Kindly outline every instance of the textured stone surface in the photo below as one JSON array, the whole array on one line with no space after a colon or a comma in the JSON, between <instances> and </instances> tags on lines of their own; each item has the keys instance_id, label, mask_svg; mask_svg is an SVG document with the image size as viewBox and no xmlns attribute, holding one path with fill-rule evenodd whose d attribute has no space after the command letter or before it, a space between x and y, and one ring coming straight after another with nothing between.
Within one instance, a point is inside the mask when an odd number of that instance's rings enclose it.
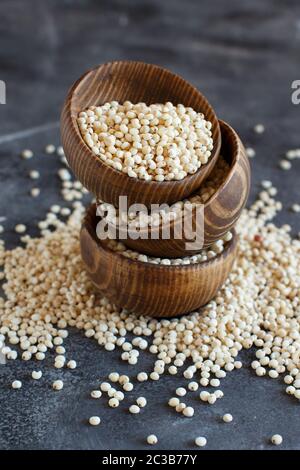
<instances>
[{"instance_id":1,"label":"textured stone surface","mask_svg":"<svg viewBox=\"0 0 300 470\"><path fill-rule=\"evenodd\" d=\"M278 160L288 148L300 146L299 129L300 107L291 104L291 81L299 79L300 7L297 1L255 0L251 1L227 0L204 1L114 0L56 0L45 2L16 0L2 0L0 7L0 79L7 83L7 104L0 107L0 217L6 216L5 237L9 246L15 246L18 237L13 230L15 223L23 222L30 226L30 234L38 233L35 226L50 205L58 201L59 182L55 174L59 166L57 157L44 155L42 150L48 142L59 143L58 121L61 106L68 87L86 69L99 63L115 59L143 60L165 66L189 79L205 93L219 115L235 127L246 144L256 147L257 155L253 161L253 198L261 179L271 178L279 189L279 198L286 204L278 222L292 223L295 234L300 230L300 217L287 211L291 204L300 201L299 176L300 162L294 162L292 172L278 170ZM113 369L132 373L118 358L118 353L104 353L93 341L85 339L79 332L72 332L66 343L69 357L77 360L79 369L55 371L52 366L53 356L41 364L14 362L9 367L0 364L0 449L126 449L145 448L145 437L153 432L160 438L156 449L194 449L194 438L199 435L207 436L207 449L269 449L269 437L275 433L283 434L283 449L299 449L300 415L299 404L285 394L283 381L257 377L247 367L228 375L222 386L226 396L211 407L198 401L197 392L192 394L188 404L195 404L195 418L188 420L167 407L166 402L182 378L166 377L158 383L138 384L118 410L108 409L105 400L91 400L89 392ZM28 195L29 188L37 184L27 178L28 169L38 168L41 173L41 196L35 200ZM139 394L146 396L149 403L140 415L129 415L127 408ZM19 151L25 147L31 147L39 157L28 161L19 159ZM86 425L89 416L99 414L103 423L96 429ZM50 386L55 378L64 378L65 388L55 393ZM263 136L256 135L251 128L258 122L263 122L267 129ZM30 380L30 372L39 367L44 371L40 381ZM138 369L150 370L152 358L146 354ZM229 411L235 419L231 424L224 424L219 417ZM12 390L9 385L15 379L23 380L22 390ZM246 364L250 364L254 351L240 355Z\"/></svg>"}]
</instances>

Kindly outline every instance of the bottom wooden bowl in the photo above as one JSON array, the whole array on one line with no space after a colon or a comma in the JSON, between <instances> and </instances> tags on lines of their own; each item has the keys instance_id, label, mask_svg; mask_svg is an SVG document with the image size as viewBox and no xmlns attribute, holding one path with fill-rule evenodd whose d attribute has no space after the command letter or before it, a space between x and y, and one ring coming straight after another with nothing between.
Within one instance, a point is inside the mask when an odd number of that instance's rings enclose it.
<instances>
[{"instance_id":1,"label":"bottom wooden bowl","mask_svg":"<svg viewBox=\"0 0 300 470\"><path fill-rule=\"evenodd\" d=\"M80 238L82 259L89 276L96 287L115 304L136 313L156 317L172 317L196 310L211 300L225 281L231 269L237 253L237 234L233 231L233 239L226 244L223 252L213 259L197 264L172 266L158 265L130 259L119 253L108 248L105 243L97 238L96 231L96 225L99 220L96 216L96 206L92 205L88 210L82 226Z\"/></svg>"}]
</instances>

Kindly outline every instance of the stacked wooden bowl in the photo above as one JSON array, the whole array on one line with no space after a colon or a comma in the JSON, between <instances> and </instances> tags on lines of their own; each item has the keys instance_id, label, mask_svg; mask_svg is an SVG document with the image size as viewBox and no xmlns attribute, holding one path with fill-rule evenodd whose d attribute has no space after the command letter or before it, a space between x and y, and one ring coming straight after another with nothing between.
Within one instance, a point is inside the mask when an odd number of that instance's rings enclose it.
<instances>
[{"instance_id":1,"label":"stacked wooden bowl","mask_svg":"<svg viewBox=\"0 0 300 470\"><path fill-rule=\"evenodd\" d=\"M63 108L61 120L61 131L63 147L70 166L79 180L97 199L118 207L119 196L127 196L128 204L142 203L149 208L153 204L171 204L197 196L205 180L210 177L221 156L226 162L229 169L221 184L202 207L202 247L207 248L231 230L233 238L226 243L222 252L214 258L195 264L166 266L127 258L121 253L110 249L107 243L96 237L96 226L99 220L96 214L96 205L92 205L88 210L81 229L81 248L84 265L95 286L114 303L137 313L157 317L172 317L198 309L213 298L228 276L237 253L237 237L234 227L247 200L250 186L250 169L243 145L237 134L228 124L219 120L206 99L197 89L180 77L160 67L139 62L111 62L86 72L70 89ZM195 111L200 112L212 123L212 134L214 145L209 161L196 172L179 181L151 182L133 178L105 164L91 151L82 138L77 123L78 113L92 105L100 105L110 101L129 101L134 103L143 102L147 104L170 102L192 107ZM199 248L186 249L188 239L175 237L178 220L170 221L170 237L166 240L162 235L162 228L158 226L155 240L149 233L143 238L121 240L129 249L158 258L183 258L199 252ZM192 226L196 223L196 213L191 211Z\"/></svg>"}]
</instances>

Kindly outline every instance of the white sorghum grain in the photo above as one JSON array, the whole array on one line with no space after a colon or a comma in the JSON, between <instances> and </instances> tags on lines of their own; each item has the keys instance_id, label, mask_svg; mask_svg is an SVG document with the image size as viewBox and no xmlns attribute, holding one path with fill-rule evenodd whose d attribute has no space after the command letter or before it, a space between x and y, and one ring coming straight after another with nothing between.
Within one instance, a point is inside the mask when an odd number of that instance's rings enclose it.
<instances>
[{"instance_id":1,"label":"white sorghum grain","mask_svg":"<svg viewBox=\"0 0 300 470\"><path fill-rule=\"evenodd\" d=\"M137 414L140 413L140 407L136 405L131 405L129 408L129 412L133 414Z\"/></svg>"},{"instance_id":2,"label":"white sorghum grain","mask_svg":"<svg viewBox=\"0 0 300 470\"><path fill-rule=\"evenodd\" d=\"M254 128L255 133L260 134L264 133L265 129L264 125L260 123L259 123L255 125Z\"/></svg>"},{"instance_id":3,"label":"white sorghum grain","mask_svg":"<svg viewBox=\"0 0 300 470\"><path fill-rule=\"evenodd\" d=\"M111 387L107 392L108 397L113 398L114 398L117 391L115 388Z\"/></svg>"},{"instance_id":4,"label":"white sorghum grain","mask_svg":"<svg viewBox=\"0 0 300 470\"><path fill-rule=\"evenodd\" d=\"M193 408L189 406L187 406L183 411L183 415L187 417L192 417L194 414L194 408Z\"/></svg>"},{"instance_id":5,"label":"white sorghum grain","mask_svg":"<svg viewBox=\"0 0 300 470\"><path fill-rule=\"evenodd\" d=\"M124 397L124 393L120 391L116 391L114 394L114 398L115 398L120 401L123 401L125 396Z\"/></svg>"},{"instance_id":6,"label":"white sorghum grain","mask_svg":"<svg viewBox=\"0 0 300 470\"><path fill-rule=\"evenodd\" d=\"M29 173L30 178L33 179L37 179L41 176L40 175L39 171L35 170L31 170Z\"/></svg>"},{"instance_id":7,"label":"white sorghum grain","mask_svg":"<svg viewBox=\"0 0 300 470\"><path fill-rule=\"evenodd\" d=\"M266 369L263 367L259 366L256 370L257 371L255 371L258 376L264 376L266 373Z\"/></svg>"},{"instance_id":8,"label":"white sorghum grain","mask_svg":"<svg viewBox=\"0 0 300 470\"><path fill-rule=\"evenodd\" d=\"M126 375L121 375L119 378L119 384L122 385L123 385L130 382L130 380L128 376Z\"/></svg>"},{"instance_id":9,"label":"white sorghum grain","mask_svg":"<svg viewBox=\"0 0 300 470\"><path fill-rule=\"evenodd\" d=\"M210 393L206 391L201 391L199 397L201 401L207 402L210 395Z\"/></svg>"},{"instance_id":10,"label":"white sorghum grain","mask_svg":"<svg viewBox=\"0 0 300 470\"><path fill-rule=\"evenodd\" d=\"M26 226L23 224L17 224L15 227L15 231L18 233L24 233L26 230Z\"/></svg>"},{"instance_id":11,"label":"white sorghum grain","mask_svg":"<svg viewBox=\"0 0 300 470\"><path fill-rule=\"evenodd\" d=\"M202 447L206 446L207 442L207 439L206 438L201 436L200 438L200 436L195 439L195 443L198 447Z\"/></svg>"},{"instance_id":12,"label":"white sorghum grain","mask_svg":"<svg viewBox=\"0 0 300 470\"><path fill-rule=\"evenodd\" d=\"M180 402L175 408L176 412L180 413L184 411L183 410L186 408L186 404L184 402Z\"/></svg>"},{"instance_id":13,"label":"white sorghum grain","mask_svg":"<svg viewBox=\"0 0 300 470\"><path fill-rule=\"evenodd\" d=\"M103 392L108 392L108 391L111 387L111 385L107 382L102 382L100 386L100 390Z\"/></svg>"},{"instance_id":14,"label":"white sorghum grain","mask_svg":"<svg viewBox=\"0 0 300 470\"><path fill-rule=\"evenodd\" d=\"M174 408L179 405L180 401L179 398L175 397L171 397L173 398L170 398L168 402L169 406L174 407Z\"/></svg>"},{"instance_id":15,"label":"white sorghum grain","mask_svg":"<svg viewBox=\"0 0 300 470\"><path fill-rule=\"evenodd\" d=\"M20 389L22 386L22 382L18 380L16 380L12 382L12 388L15 389Z\"/></svg>"},{"instance_id":16,"label":"white sorghum grain","mask_svg":"<svg viewBox=\"0 0 300 470\"><path fill-rule=\"evenodd\" d=\"M53 154L55 152L56 148L53 144L48 144L45 148L45 153L49 154Z\"/></svg>"},{"instance_id":17,"label":"white sorghum grain","mask_svg":"<svg viewBox=\"0 0 300 470\"><path fill-rule=\"evenodd\" d=\"M213 387L219 387L220 383L219 379L211 379L210 381L210 385Z\"/></svg>"},{"instance_id":18,"label":"white sorghum grain","mask_svg":"<svg viewBox=\"0 0 300 470\"><path fill-rule=\"evenodd\" d=\"M291 385L286 388L286 393L290 395L294 395L294 394L296 390L294 386Z\"/></svg>"},{"instance_id":19,"label":"white sorghum grain","mask_svg":"<svg viewBox=\"0 0 300 470\"><path fill-rule=\"evenodd\" d=\"M120 377L119 373L115 372L111 372L113 373L110 373L108 377L111 382L115 383L119 381L119 377Z\"/></svg>"},{"instance_id":20,"label":"white sorghum grain","mask_svg":"<svg viewBox=\"0 0 300 470\"><path fill-rule=\"evenodd\" d=\"M71 180L71 176L70 172L66 169L65 168L61 168L58 172L58 174L59 178L63 181L69 181Z\"/></svg>"},{"instance_id":21,"label":"white sorghum grain","mask_svg":"<svg viewBox=\"0 0 300 470\"><path fill-rule=\"evenodd\" d=\"M160 376L159 375L156 371L154 371L150 373L150 376L151 380L155 381L159 380Z\"/></svg>"},{"instance_id":22,"label":"white sorghum grain","mask_svg":"<svg viewBox=\"0 0 300 470\"><path fill-rule=\"evenodd\" d=\"M291 210L295 213L300 213L300 204L296 204L296 203L292 205Z\"/></svg>"},{"instance_id":23,"label":"white sorghum grain","mask_svg":"<svg viewBox=\"0 0 300 470\"><path fill-rule=\"evenodd\" d=\"M212 129L211 123L205 120L204 115L180 104L175 106L171 103L147 105L143 103L133 104L128 101L122 104L115 101L98 107L92 106L85 111L79 113L77 121L83 139L90 148L102 161L116 170L121 171L131 177L143 179L147 181L152 180L161 182L165 180L180 180L189 174L193 174L204 164L208 162L213 148Z\"/></svg>"},{"instance_id":24,"label":"white sorghum grain","mask_svg":"<svg viewBox=\"0 0 300 470\"><path fill-rule=\"evenodd\" d=\"M22 359L26 361L31 359L32 355L30 351L24 351L22 354Z\"/></svg>"},{"instance_id":25,"label":"white sorghum grain","mask_svg":"<svg viewBox=\"0 0 300 470\"><path fill-rule=\"evenodd\" d=\"M249 147L246 148L246 153L249 159L250 158L254 158L256 154L255 150L253 148Z\"/></svg>"},{"instance_id":26,"label":"white sorghum grain","mask_svg":"<svg viewBox=\"0 0 300 470\"><path fill-rule=\"evenodd\" d=\"M177 373L177 367L173 365L169 367L168 370L169 374L172 375L176 375Z\"/></svg>"},{"instance_id":27,"label":"white sorghum grain","mask_svg":"<svg viewBox=\"0 0 300 470\"><path fill-rule=\"evenodd\" d=\"M277 371L272 369L270 370L269 370L268 374L270 378L278 378L279 375Z\"/></svg>"},{"instance_id":28,"label":"white sorghum grain","mask_svg":"<svg viewBox=\"0 0 300 470\"><path fill-rule=\"evenodd\" d=\"M252 361L251 365L252 369L256 370L260 365L260 362L258 361Z\"/></svg>"},{"instance_id":29,"label":"white sorghum grain","mask_svg":"<svg viewBox=\"0 0 300 470\"><path fill-rule=\"evenodd\" d=\"M91 397L97 399L101 397L102 396L102 392L99 390L93 390L91 393Z\"/></svg>"},{"instance_id":30,"label":"white sorghum grain","mask_svg":"<svg viewBox=\"0 0 300 470\"><path fill-rule=\"evenodd\" d=\"M300 158L300 148L295 148L297 149L291 149L286 152L286 158L293 160L293 159Z\"/></svg>"},{"instance_id":31,"label":"white sorghum grain","mask_svg":"<svg viewBox=\"0 0 300 470\"><path fill-rule=\"evenodd\" d=\"M215 403L217 399L216 395L212 394L210 394L207 400L208 403L212 405L213 404Z\"/></svg>"},{"instance_id":32,"label":"white sorghum grain","mask_svg":"<svg viewBox=\"0 0 300 470\"><path fill-rule=\"evenodd\" d=\"M54 381L52 385L53 389L58 391L62 389L63 387L63 381L61 380L57 380L55 381Z\"/></svg>"},{"instance_id":33,"label":"white sorghum grain","mask_svg":"<svg viewBox=\"0 0 300 470\"><path fill-rule=\"evenodd\" d=\"M208 386L209 382L209 380L207 378L203 377L200 379L200 383L199 381L200 385L202 385L204 387Z\"/></svg>"},{"instance_id":34,"label":"white sorghum grain","mask_svg":"<svg viewBox=\"0 0 300 470\"><path fill-rule=\"evenodd\" d=\"M178 387L175 392L176 394L177 395L181 397L185 396L187 392L185 388L181 387Z\"/></svg>"},{"instance_id":35,"label":"white sorghum grain","mask_svg":"<svg viewBox=\"0 0 300 470\"><path fill-rule=\"evenodd\" d=\"M156 435L152 434L148 436L147 439L147 443L151 445L154 445L158 443L158 439Z\"/></svg>"},{"instance_id":36,"label":"white sorghum grain","mask_svg":"<svg viewBox=\"0 0 300 470\"><path fill-rule=\"evenodd\" d=\"M272 187L272 182L268 180L263 180L261 183L261 184L264 189L268 189Z\"/></svg>"},{"instance_id":37,"label":"white sorghum grain","mask_svg":"<svg viewBox=\"0 0 300 470\"><path fill-rule=\"evenodd\" d=\"M11 351L9 351L7 355L6 354L7 359L14 360L16 360L18 356L18 355L17 351L13 350Z\"/></svg>"},{"instance_id":38,"label":"white sorghum grain","mask_svg":"<svg viewBox=\"0 0 300 470\"><path fill-rule=\"evenodd\" d=\"M188 385L189 390L192 391L197 391L199 387L198 383L193 381L194 382L190 382Z\"/></svg>"},{"instance_id":39,"label":"white sorghum grain","mask_svg":"<svg viewBox=\"0 0 300 470\"><path fill-rule=\"evenodd\" d=\"M143 382L148 380L148 374L144 372L140 372L137 376L137 380L140 382Z\"/></svg>"},{"instance_id":40,"label":"white sorghum grain","mask_svg":"<svg viewBox=\"0 0 300 470\"><path fill-rule=\"evenodd\" d=\"M59 205L55 204L51 206L50 211L56 214L59 214L61 209L61 207Z\"/></svg>"},{"instance_id":41,"label":"white sorghum grain","mask_svg":"<svg viewBox=\"0 0 300 470\"><path fill-rule=\"evenodd\" d=\"M60 369L64 367L65 363L64 361L60 361L56 360L54 364L54 367L58 369Z\"/></svg>"},{"instance_id":42,"label":"white sorghum grain","mask_svg":"<svg viewBox=\"0 0 300 470\"><path fill-rule=\"evenodd\" d=\"M65 363L66 359L64 355L63 354L59 354L55 357L55 361L60 362L61 362Z\"/></svg>"},{"instance_id":43,"label":"white sorghum grain","mask_svg":"<svg viewBox=\"0 0 300 470\"><path fill-rule=\"evenodd\" d=\"M272 436L271 439L272 444L277 445L278 445L282 444L283 440L282 436L278 434L276 434Z\"/></svg>"},{"instance_id":44,"label":"white sorghum grain","mask_svg":"<svg viewBox=\"0 0 300 470\"><path fill-rule=\"evenodd\" d=\"M24 149L21 154L21 157L25 159L29 159L33 157L34 154L33 154L32 150L28 149Z\"/></svg>"},{"instance_id":45,"label":"white sorghum grain","mask_svg":"<svg viewBox=\"0 0 300 470\"><path fill-rule=\"evenodd\" d=\"M284 378L284 382L289 385L292 384L294 379L293 378L291 375L286 375Z\"/></svg>"},{"instance_id":46,"label":"white sorghum grain","mask_svg":"<svg viewBox=\"0 0 300 470\"><path fill-rule=\"evenodd\" d=\"M133 357L129 355L128 364L133 365L137 364L137 362L138 362L136 357Z\"/></svg>"},{"instance_id":47,"label":"white sorghum grain","mask_svg":"<svg viewBox=\"0 0 300 470\"><path fill-rule=\"evenodd\" d=\"M232 422L233 418L231 414L227 413L223 415L223 420L225 423L229 423Z\"/></svg>"},{"instance_id":48,"label":"white sorghum grain","mask_svg":"<svg viewBox=\"0 0 300 470\"><path fill-rule=\"evenodd\" d=\"M294 394L293 394L296 399L300 400L300 390L299 389L295 389Z\"/></svg>"},{"instance_id":49,"label":"white sorghum grain","mask_svg":"<svg viewBox=\"0 0 300 470\"><path fill-rule=\"evenodd\" d=\"M35 356L37 360L41 361L45 359L45 353L41 352L37 352Z\"/></svg>"},{"instance_id":50,"label":"white sorghum grain","mask_svg":"<svg viewBox=\"0 0 300 470\"><path fill-rule=\"evenodd\" d=\"M108 405L111 407L115 408L119 406L119 400L116 398L112 397L108 402Z\"/></svg>"},{"instance_id":51,"label":"white sorghum grain","mask_svg":"<svg viewBox=\"0 0 300 470\"><path fill-rule=\"evenodd\" d=\"M121 359L124 361L128 361L130 356L129 357L129 353L127 352L123 352L121 355Z\"/></svg>"},{"instance_id":52,"label":"white sorghum grain","mask_svg":"<svg viewBox=\"0 0 300 470\"><path fill-rule=\"evenodd\" d=\"M89 424L93 426L96 426L100 424L101 422L101 421L100 417L96 416L93 416L89 418Z\"/></svg>"},{"instance_id":53,"label":"white sorghum grain","mask_svg":"<svg viewBox=\"0 0 300 470\"><path fill-rule=\"evenodd\" d=\"M146 398L142 397L138 397L136 401L137 405L141 408L145 407L147 405L147 401Z\"/></svg>"},{"instance_id":54,"label":"white sorghum grain","mask_svg":"<svg viewBox=\"0 0 300 470\"><path fill-rule=\"evenodd\" d=\"M58 156L64 156L65 154L64 155L64 150L62 146L58 146L56 149L56 152Z\"/></svg>"},{"instance_id":55,"label":"white sorghum grain","mask_svg":"<svg viewBox=\"0 0 300 470\"><path fill-rule=\"evenodd\" d=\"M186 379L190 379L193 378L193 374L194 375L192 371L190 369L186 369L183 373L183 375Z\"/></svg>"},{"instance_id":56,"label":"white sorghum grain","mask_svg":"<svg viewBox=\"0 0 300 470\"><path fill-rule=\"evenodd\" d=\"M124 391L128 392L132 391L134 387L132 383L128 382L124 384L123 387Z\"/></svg>"},{"instance_id":57,"label":"white sorghum grain","mask_svg":"<svg viewBox=\"0 0 300 470\"><path fill-rule=\"evenodd\" d=\"M279 163L280 168L283 170L290 170L292 166L290 161L282 159Z\"/></svg>"},{"instance_id":58,"label":"white sorghum grain","mask_svg":"<svg viewBox=\"0 0 300 470\"><path fill-rule=\"evenodd\" d=\"M40 188L36 187L32 188L31 187L30 193L32 197L38 197L40 194Z\"/></svg>"},{"instance_id":59,"label":"white sorghum grain","mask_svg":"<svg viewBox=\"0 0 300 470\"><path fill-rule=\"evenodd\" d=\"M67 362L67 367L71 369L75 369L77 366L77 364L75 360L71 360Z\"/></svg>"},{"instance_id":60,"label":"white sorghum grain","mask_svg":"<svg viewBox=\"0 0 300 470\"><path fill-rule=\"evenodd\" d=\"M32 378L36 380L39 380L42 376L42 371L38 370L40 371L32 371Z\"/></svg>"},{"instance_id":61,"label":"white sorghum grain","mask_svg":"<svg viewBox=\"0 0 300 470\"><path fill-rule=\"evenodd\" d=\"M63 207L62 209L61 207L60 214L63 216L69 216L71 214L71 210L67 207Z\"/></svg>"}]
</instances>

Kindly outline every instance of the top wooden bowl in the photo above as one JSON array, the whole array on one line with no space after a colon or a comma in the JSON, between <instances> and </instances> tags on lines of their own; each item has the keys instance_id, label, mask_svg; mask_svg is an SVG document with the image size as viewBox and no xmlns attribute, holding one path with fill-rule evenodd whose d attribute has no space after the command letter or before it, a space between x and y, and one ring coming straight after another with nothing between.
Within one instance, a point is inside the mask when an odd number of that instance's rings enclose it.
<instances>
[{"instance_id":1,"label":"top wooden bowl","mask_svg":"<svg viewBox=\"0 0 300 470\"><path fill-rule=\"evenodd\" d=\"M161 67L140 62L123 61L107 63L99 66L87 72L73 85L68 94L62 111L61 122L61 132L62 142L67 159L78 180L96 197L118 207L120 195L128 196L128 204L142 203L148 207L152 204L171 203L186 198L195 191L210 173L217 160L221 144L221 138L218 120L212 108L204 96L194 87L182 78ZM128 100L134 103L143 102L147 104L171 102L175 105L180 104L191 107L198 112L202 112L207 120L212 123L212 134L214 145L211 155L207 164L201 166L195 174L186 176L183 180L158 182L131 178L101 161L88 147L81 136L77 123L78 113L92 105L100 105L113 100L121 102Z\"/></svg>"},{"instance_id":2,"label":"top wooden bowl","mask_svg":"<svg viewBox=\"0 0 300 470\"><path fill-rule=\"evenodd\" d=\"M229 170L222 184L202 207L203 211L197 227L196 220L196 208L191 211L191 226L193 230L198 232L201 246L193 245L188 250L186 243L191 242L182 231L182 216L163 226L168 229L171 235L166 239L162 238L163 229L161 225L151 230L147 227L140 229L140 237L135 239L127 236L125 228L116 231L117 238L122 238L123 243L133 250L156 257L164 257L173 258L182 257L198 252L202 247L207 248L233 228L241 213L247 201L249 195L251 174L249 161L242 143L236 132L226 123L220 120L220 124L222 140L221 155L229 165ZM182 234L181 238L176 238L176 234ZM196 191L192 196L198 196ZM152 235L156 233L156 238Z\"/></svg>"}]
</instances>

